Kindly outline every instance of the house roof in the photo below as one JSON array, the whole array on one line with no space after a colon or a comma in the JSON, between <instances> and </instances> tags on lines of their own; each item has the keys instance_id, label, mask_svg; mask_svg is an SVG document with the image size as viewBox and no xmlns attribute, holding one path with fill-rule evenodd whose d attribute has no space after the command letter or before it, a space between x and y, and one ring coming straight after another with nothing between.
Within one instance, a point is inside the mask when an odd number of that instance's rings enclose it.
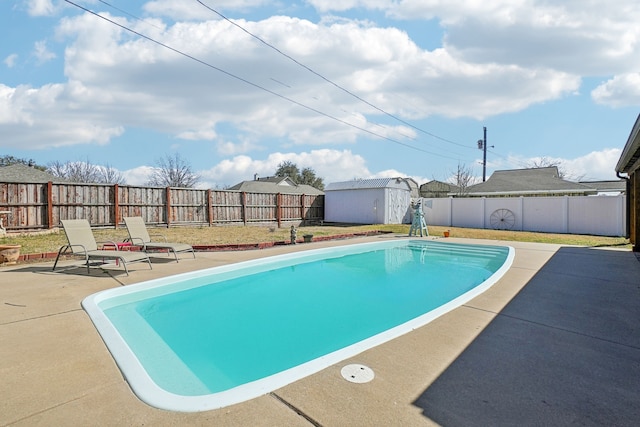
<instances>
[{"instance_id":1,"label":"house roof","mask_svg":"<svg viewBox=\"0 0 640 427\"><path fill-rule=\"evenodd\" d=\"M0 182L29 183L45 183L50 181L54 183L62 183L69 182L64 179L60 178L48 173L21 163L17 163L7 166L0 167Z\"/></svg>"},{"instance_id":2,"label":"house roof","mask_svg":"<svg viewBox=\"0 0 640 427\"><path fill-rule=\"evenodd\" d=\"M283 193L294 194L317 195L322 195L324 192L314 187L304 184L297 184L288 177L267 177L265 178L259 178L249 181L243 181L229 188L229 190L234 190L253 193Z\"/></svg>"},{"instance_id":3,"label":"house roof","mask_svg":"<svg viewBox=\"0 0 640 427\"><path fill-rule=\"evenodd\" d=\"M403 188L410 191L412 186L403 178L398 177L396 178L384 178L366 179L329 183L324 191L337 191L361 189L393 188Z\"/></svg>"},{"instance_id":4,"label":"house roof","mask_svg":"<svg viewBox=\"0 0 640 427\"><path fill-rule=\"evenodd\" d=\"M594 188L578 183L561 179L556 166L548 167L511 170L505 170L495 171L486 182L478 184L468 187L467 194L475 196L492 195L499 195L554 194L565 193L569 194L582 193L586 195L597 193Z\"/></svg>"},{"instance_id":5,"label":"house roof","mask_svg":"<svg viewBox=\"0 0 640 427\"><path fill-rule=\"evenodd\" d=\"M599 192L622 192L626 191L626 182L623 180L605 180L603 181L580 181L579 183L595 189Z\"/></svg>"},{"instance_id":6,"label":"house roof","mask_svg":"<svg viewBox=\"0 0 640 427\"><path fill-rule=\"evenodd\" d=\"M640 114L639 114L629 136L619 160L616 166L616 172L629 174L640 168Z\"/></svg>"}]
</instances>

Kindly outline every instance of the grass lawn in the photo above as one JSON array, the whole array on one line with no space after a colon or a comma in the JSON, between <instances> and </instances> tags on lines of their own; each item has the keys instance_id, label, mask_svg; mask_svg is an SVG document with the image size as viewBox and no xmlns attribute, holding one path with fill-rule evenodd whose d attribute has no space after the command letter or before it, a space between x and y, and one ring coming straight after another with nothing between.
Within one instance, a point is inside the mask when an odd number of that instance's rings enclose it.
<instances>
[{"instance_id":1,"label":"grass lawn","mask_svg":"<svg viewBox=\"0 0 640 427\"><path fill-rule=\"evenodd\" d=\"M149 228L149 234L163 234L170 242L181 242L193 245L230 245L285 241L289 241L290 231L289 227L279 228L264 226L203 226L193 227ZM451 237L548 243L597 247L606 247L631 248L629 240L622 237L612 237L508 231L429 226L429 233L433 236L442 236L445 230L450 230ZM29 235L11 235L0 238L0 244L18 244L22 246L21 254L34 254L52 252L57 252L59 248L67 243L64 232L60 229L59 231ZM297 236L300 240L304 234L312 234L316 236L327 236L358 233L375 230L400 234L408 234L410 225L374 225L342 226L326 225L320 226L299 227ZM97 241L123 241L128 235L125 227L93 229Z\"/></svg>"}]
</instances>

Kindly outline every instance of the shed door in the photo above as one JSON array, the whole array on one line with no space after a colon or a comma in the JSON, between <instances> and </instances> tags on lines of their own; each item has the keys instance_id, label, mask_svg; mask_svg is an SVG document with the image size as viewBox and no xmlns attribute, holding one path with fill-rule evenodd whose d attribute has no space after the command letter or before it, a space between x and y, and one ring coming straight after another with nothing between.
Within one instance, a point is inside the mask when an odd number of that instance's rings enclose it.
<instances>
[{"instance_id":1,"label":"shed door","mask_svg":"<svg viewBox=\"0 0 640 427\"><path fill-rule=\"evenodd\" d=\"M410 193L406 191L402 191L397 189L388 189L388 216L386 224L402 224L407 214L410 203Z\"/></svg>"}]
</instances>

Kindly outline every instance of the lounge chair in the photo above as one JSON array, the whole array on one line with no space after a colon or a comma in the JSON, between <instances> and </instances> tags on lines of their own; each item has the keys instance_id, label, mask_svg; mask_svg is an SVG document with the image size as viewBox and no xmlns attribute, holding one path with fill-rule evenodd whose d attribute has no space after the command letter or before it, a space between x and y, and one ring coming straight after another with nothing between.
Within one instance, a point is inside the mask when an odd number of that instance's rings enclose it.
<instances>
[{"instance_id":1,"label":"lounge chair","mask_svg":"<svg viewBox=\"0 0 640 427\"><path fill-rule=\"evenodd\" d=\"M53 268L55 271L60 256L70 250L73 255L84 256L88 274L91 265L91 261L100 260L102 264L107 260L115 261L122 264L127 275L129 275L127 265L131 263L140 262L147 262L152 269L151 262L146 253L139 251L131 251L105 250L99 249L88 220L61 220L69 244L61 247L58 252ZM114 242L107 243L117 249L118 245Z\"/></svg>"},{"instance_id":2,"label":"lounge chair","mask_svg":"<svg viewBox=\"0 0 640 427\"><path fill-rule=\"evenodd\" d=\"M195 253L193 247L190 245L182 243L173 243L167 242L165 236L159 235L163 240L162 242L156 241L152 241L142 217L123 217L124 221L128 230L129 235L129 239L133 245L140 246L144 252L160 250L165 251L174 255L176 262L178 262L178 253L192 252L194 259L195 257Z\"/></svg>"}]
</instances>

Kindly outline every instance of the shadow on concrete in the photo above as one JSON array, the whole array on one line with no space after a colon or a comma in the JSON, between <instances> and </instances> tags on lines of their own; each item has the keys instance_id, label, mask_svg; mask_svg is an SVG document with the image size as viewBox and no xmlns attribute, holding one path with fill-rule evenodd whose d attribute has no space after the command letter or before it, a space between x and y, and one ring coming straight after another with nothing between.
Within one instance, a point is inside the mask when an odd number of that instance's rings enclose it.
<instances>
[{"instance_id":1,"label":"shadow on concrete","mask_svg":"<svg viewBox=\"0 0 640 427\"><path fill-rule=\"evenodd\" d=\"M85 265L62 265L53 270L50 265L28 264L19 268L14 268L10 271L13 273L29 273L53 275L74 275L88 277L105 277L105 275L114 276L123 275L121 276L126 276L124 269L117 269L117 267L113 267L108 269L103 269L95 267L91 267L88 273ZM131 272L135 270L130 270Z\"/></svg>"},{"instance_id":2,"label":"shadow on concrete","mask_svg":"<svg viewBox=\"0 0 640 427\"><path fill-rule=\"evenodd\" d=\"M556 425L637 425L640 417L640 262L635 253L584 248L561 248L441 376L413 403L430 419L444 426Z\"/></svg>"}]
</instances>

